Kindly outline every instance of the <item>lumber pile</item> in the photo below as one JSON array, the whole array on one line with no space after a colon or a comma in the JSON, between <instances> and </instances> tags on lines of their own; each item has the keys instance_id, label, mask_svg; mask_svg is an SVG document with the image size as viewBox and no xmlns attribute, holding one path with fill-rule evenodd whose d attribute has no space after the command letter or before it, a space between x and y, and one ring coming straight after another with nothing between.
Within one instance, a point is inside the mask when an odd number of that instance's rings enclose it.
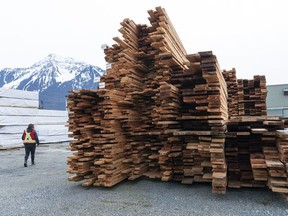
<instances>
[{"instance_id":1,"label":"lumber pile","mask_svg":"<svg viewBox=\"0 0 288 216\"><path fill-rule=\"evenodd\" d=\"M254 78L250 80L246 79L237 79L236 75L236 71L233 67L233 69L228 71L224 70L223 75L227 84L228 94L228 101L229 117L246 116L263 116L267 115L266 99L267 95L266 81L265 76L254 76Z\"/></svg>"},{"instance_id":2,"label":"lumber pile","mask_svg":"<svg viewBox=\"0 0 288 216\"><path fill-rule=\"evenodd\" d=\"M227 187L263 187L267 185L274 191L285 193L284 175L287 171L287 156L285 136L279 131L276 144L276 132L287 127L287 122L279 118L270 118L266 116L266 84L264 76L256 76L251 80L241 80L236 78L236 70L222 71L215 55L210 51L187 54L165 10L157 6L156 10L148 10L150 25L136 24L131 19L124 19L119 30L123 38L114 37L116 44L104 49L108 73L101 78L102 87L97 90L70 91L68 96L69 120L69 129L74 139L70 144L73 154L67 158L68 172L74 175L68 178L73 181L85 180L83 186L99 186L110 187L126 179L134 180L143 176L164 181L178 181L184 184L191 184L195 182L211 182L213 193L224 194Z\"/></svg>"},{"instance_id":3,"label":"lumber pile","mask_svg":"<svg viewBox=\"0 0 288 216\"><path fill-rule=\"evenodd\" d=\"M267 149L273 149L274 153L278 158L279 153L276 148L276 130L283 130L286 126L285 121L278 117L269 117L261 116L257 117L247 116L235 118L230 119L227 124L225 152L228 166L228 187L238 188L243 187L264 187L267 185L269 178L269 168L267 165Z\"/></svg>"},{"instance_id":4,"label":"lumber pile","mask_svg":"<svg viewBox=\"0 0 288 216\"><path fill-rule=\"evenodd\" d=\"M112 186L127 178L127 172L129 169L129 165L125 164L124 161L127 153L125 151L124 147L126 143L122 127L120 127L120 121L116 119L120 114L120 110L116 104L119 98L123 98L124 93L119 91L114 90L110 91L104 90L95 91L91 90L82 90L79 92L71 92L75 94L68 95L68 106L70 110L69 119L69 128L73 133L73 137L78 139L70 143L71 150L77 150L73 155L68 157L68 163L70 166L68 172L76 175L70 178L71 181L77 181L87 179L83 186L88 186L92 185L99 186Z\"/></svg>"},{"instance_id":5,"label":"lumber pile","mask_svg":"<svg viewBox=\"0 0 288 216\"><path fill-rule=\"evenodd\" d=\"M280 159L287 167L288 159L288 131L286 130L278 130L277 133L277 147L280 154Z\"/></svg>"},{"instance_id":6,"label":"lumber pile","mask_svg":"<svg viewBox=\"0 0 288 216\"><path fill-rule=\"evenodd\" d=\"M179 139L173 139L172 137L174 132L179 130L179 124L177 118L179 115L179 110L181 106L179 86L175 86L171 84L173 76L188 67L184 64L187 62L185 49L180 40L167 14L164 9L158 7L155 11L151 10L148 11L151 28L149 35L149 39L151 42L151 47L155 49L151 53L154 58L154 63L149 72L152 76L151 82L148 81L146 90L150 88L154 90L154 103L152 113L153 130L151 131L155 136L151 139L157 141L149 146L150 153L149 170L145 175L150 178L161 178L161 180L166 181L170 180L181 181L183 174L182 152L183 148Z\"/></svg>"},{"instance_id":7,"label":"lumber pile","mask_svg":"<svg viewBox=\"0 0 288 216\"><path fill-rule=\"evenodd\" d=\"M277 175L271 176L269 179L269 184L268 186L275 192L285 193L287 197L288 195L288 151L288 130L278 130L277 133L277 146L278 154L277 161L279 165L278 166L276 170L278 174L279 173L279 169L281 170L282 174L281 176Z\"/></svg>"},{"instance_id":8,"label":"lumber pile","mask_svg":"<svg viewBox=\"0 0 288 216\"><path fill-rule=\"evenodd\" d=\"M239 79L237 80L238 86L238 104L239 116L263 116L267 115L266 99L267 95L266 81L265 76L254 76L254 78L250 80L246 79Z\"/></svg>"},{"instance_id":9,"label":"lumber pile","mask_svg":"<svg viewBox=\"0 0 288 216\"><path fill-rule=\"evenodd\" d=\"M191 181L201 182L205 181L212 182L213 193L225 193L226 189L226 169L227 169L224 150L226 123L228 118L227 97L227 87L216 58L212 52L201 52L193 55L186 55L190 63L189 69L183 72L182 90L183 102L180 119L182 130L174 133L174 135L184 136L184 139L189 140L187 144L186 159L191 159L184 164L185 168L183 183ZM194 164L191 163L193 159Z\"/></svg>"},{"instance_id":10,"label":"lumber pile","mask_svg":"<svg viewBox=\"0 0 288 216\"><path fill-rule=\"evenodd\" d=\"M69 167L67 172L76 175L68 177L70 181L80 181L85 179L89 179L83 185L90 185L94 183L96 179L93 174L94 166L94 155L93 134L99 133L99 121L96 122L93 118L92 113L92 106L95 105L102 100L97 96L96 91L90 90L82 90L81 92L71 91L68 96L68 100L67 105L70 109L69 116L69 129L72 133L74 140L70 142L70 150L75 152L70 156L68 156L67 161ZM94 111L93 116L98 114ZM85 91L88 94L84 94Z\"/></svg>"},{"instance_id":11,"label":"lumber pile","mask_svg":"<svg viewBox=\"0 0 288 216\"><path fill-rule=\"evenodd\" d=\"M282 193L287 195L288 193L288 186L287 175L286 170L284 165L280 160L280 158L276 147L263 147L263 151L265 158L265 162L267 167L268 173L268 187L274 192Z\"/></svg>"},{"instance_id":12,"label":"lumber pile","mask_svg":"<svg viewBox=\"0 0 288 216\"><path fill-rule=\"evenodd\" d=\"M263 183L262 184L261 186L265 186L265 184L268 180L268 176L267 167L265 160L264 154L259 152L257 153L251 153L250 156L250 162L252 170L253 175L253 179L258 182L258 181Z\"/></svg>"}]
</instances>

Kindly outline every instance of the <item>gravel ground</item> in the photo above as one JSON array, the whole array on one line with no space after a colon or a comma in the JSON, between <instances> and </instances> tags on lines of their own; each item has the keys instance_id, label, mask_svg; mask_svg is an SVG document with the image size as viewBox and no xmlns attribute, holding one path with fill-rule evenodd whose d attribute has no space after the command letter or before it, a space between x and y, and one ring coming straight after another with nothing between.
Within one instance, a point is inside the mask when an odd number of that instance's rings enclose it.
<instances>
[{"instance_id":1,"label":"gravel ground","mask_svg":"<svg viewBox=\"0 0 288 216\"><path fill-rule=\"evenodd\" d=\"M164 182L141 179L134 181L125 181L111 188L99 188L97 187L83 188L80 183L69 182L67 179L69 175L66 172L67 167L66 162L66 157L72 153L66 150L67 144L55 144L38 147L36 151L36 165L23 168L24 149L0 151L0 216L25 215L74 215L126 215L191 215L195 216L200 215L273 215L277 216L282 215L288 215L288 203L284 197L280 194L274 193L267 189L258 189L254 188L250 189L229 189L224 196L211 194L211 184L202 184L196 183L192 185L184 185L174 182Z\"/></svg>"}]
</instances>

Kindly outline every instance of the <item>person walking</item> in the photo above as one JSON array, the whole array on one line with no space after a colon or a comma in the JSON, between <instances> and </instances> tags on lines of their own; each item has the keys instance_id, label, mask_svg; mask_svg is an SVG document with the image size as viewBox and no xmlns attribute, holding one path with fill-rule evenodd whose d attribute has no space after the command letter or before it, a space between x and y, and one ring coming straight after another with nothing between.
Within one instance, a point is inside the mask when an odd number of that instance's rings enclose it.
<instances>
[{"instance_id":1,"label":"person walking","mask_svg":"<svg viewBox=\"0 0 288 216\"><path fill-rule=\"evenodd\" d=\"M23 132L22 138L25 149L24 167L27 167L27 161L29 157L30 151L31 153L31 165L35 165L35 155L36 145L39 146L39 141L37 133L34 129L34 125L33 124L29 124L27 129Z\"/></svg>"}]
</instances>

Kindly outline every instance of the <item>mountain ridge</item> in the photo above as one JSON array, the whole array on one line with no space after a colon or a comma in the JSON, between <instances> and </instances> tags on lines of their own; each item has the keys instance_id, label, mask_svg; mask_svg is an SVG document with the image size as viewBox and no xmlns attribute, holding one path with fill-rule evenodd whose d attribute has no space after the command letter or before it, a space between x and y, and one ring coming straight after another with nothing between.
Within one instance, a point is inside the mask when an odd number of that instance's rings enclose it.
<instances>
[{"instance_id":1,"label":"mountain ridge","mask_svg":"<svg viewBox=\"0 0 288 216\"><path fill-rule=\"evenodd\" d=\"M99 79L106 71L97 66L92 65L68 57L64 57L54 54L49 54L48 56L29 67L25 68L5 68L0 71L0 87L11 89L15 89L33 91L39 91L39 100L41 108L48 109L65 110L66 106L66 99L65 95L67 95L69 90L92 89L97 89Z\"/></svg>"}]
</instances>

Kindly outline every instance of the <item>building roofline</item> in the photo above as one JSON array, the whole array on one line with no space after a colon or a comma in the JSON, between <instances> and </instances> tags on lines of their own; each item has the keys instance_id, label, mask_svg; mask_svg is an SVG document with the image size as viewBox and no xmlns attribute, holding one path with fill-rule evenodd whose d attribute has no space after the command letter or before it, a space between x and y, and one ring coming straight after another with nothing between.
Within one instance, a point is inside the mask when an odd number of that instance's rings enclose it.
<instances>
[{"instance_id":1,"label":"building roofline","mask_svg":"<svg viewBox=\"0 0 288 216\"><path fill-rule=\"evenodd\" d=\"M268 85L267 83L267 87L270 86L288 86L288 82L287 84L278 84Z\"/></svg>"}]
</instances>

